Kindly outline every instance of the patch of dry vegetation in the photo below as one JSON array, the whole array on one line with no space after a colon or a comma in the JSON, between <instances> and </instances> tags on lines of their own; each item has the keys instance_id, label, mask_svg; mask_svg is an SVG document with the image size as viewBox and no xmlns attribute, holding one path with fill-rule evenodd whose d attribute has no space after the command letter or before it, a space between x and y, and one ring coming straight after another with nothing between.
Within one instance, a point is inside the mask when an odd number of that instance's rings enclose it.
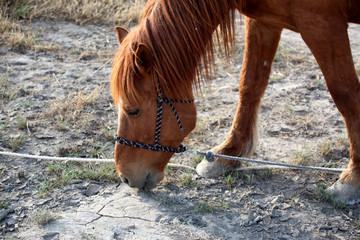
<instances>
[{"instance_id":1,"label":"patch of dry vegetation","mask_svg":"<svg viewBox=\"0 0 360 240\"><path fill-rule=\"evenodd\" d=\"M29 20L38 19L63 20L74 21L79 24L83 24L88 22L97 23L122 24L122 25L136 22L142 8L146 2L146 0L79 0L76 1L72 0L0 0L1 8L6 10L9 16L18 19L24 19Z\"/></svg>"},{"instance_id":2,"label":"patch of dry vegetation","mask_svg":"<svg viewBox=\"0 0 360 240\"><path fill-rule=\"evenodd\" d=\"M5 77L0 77L0 106L1 106L6 102L8 102L16 98L18 90L14 89L11 88L9 83Z\"/></svg>"},{"instance_id":3,"label":"patch of dry vegetation","mask_svg":"<svg viewBox=\"0 0 360 240\"><path fill-rule=\"evenodd\" d=\"M66 121L77 121L85 117L84 111L86 106L93 105L100 95L101 90L103 87L102 85L87 94L85 94L81 91L75 94L71 94L63 97L59 99L55 99L49 103L48 111L44 112L43 117L48 119L55 118L59 121L63 122Z\"/></svg>"},{"instance_id":4,"label":"patch of dry vegetation","mask_svg":"<svg viewBox=\"0 0 360 240\"><path fill-rule=\"evenodd\" d=\"M41 44L36 44L36 37L31 30L31 21L36 20L73 21L78 24L91 23L98 23L127 26L136 23L142 8L147 0L120 0L116 1L112 0L28 0L0 0L0 43L8 45L16 49L21 50L30 49L38 51L56 51L60 50L60 46Z\"/></svg>"},{"instance_id":5,"label":"patch of dry vegetation","mask_svg":"<svg viewBox=\"0 0 360 240\"><path fill-rule=\"evenodd\" d=\"M0 42L19 49L30 48L35 45L34 44L34 37L32 33L30 32L26 32L22 26L18 23L6 16L6 12L5 14L6 9L5 8L1 8L0 13Z\"/></svg>"},{"instance_id":6,"label":"patch of dry vegetation","mask_svg":"<svg viewBox=\"0 0 360 240\"><path fill-rule=\"evenodd\" d=\"M42 44L36 43L35 34L31 30L30 25L26 24L21 24L18 20L11 17L6 14L6 8L0 9L0 43L3 43L15 49L22 51L27 49L31 49L40 52L46 51L47 52L51 51L55 52L61 49L61 47L53 44Z\"/></svg>"}]
</instances>

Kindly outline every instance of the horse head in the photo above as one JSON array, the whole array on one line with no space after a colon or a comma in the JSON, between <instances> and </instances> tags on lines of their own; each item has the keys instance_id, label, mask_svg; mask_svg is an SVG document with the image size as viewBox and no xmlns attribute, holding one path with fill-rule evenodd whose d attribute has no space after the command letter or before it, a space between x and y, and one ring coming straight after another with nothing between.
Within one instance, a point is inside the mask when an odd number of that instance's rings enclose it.
<instances>
[{"instance_id":1,"label":"horse head","mask_svg":"<svg viewBox=\"0 0 360 240\"><path fill-rule=\"evenodd\" d=\"M196 125L196 108L192 100L176 100L180 96L175 92L162 92L162 88L158 69L156 69L154 62L156 58L147 44L136 40L136 35L120 27L116 27L120 45L113 63L113 69L111 79L111 90L113 99L118 111L118 126L115 149L115 159L116 167L122 181L126 183L131 187L142 188L152 188L163 179L165 167L174 153L183 151L184 147L180 144ZM191 87L188 95L192 96Z\"/></svg>"}]
</instances>

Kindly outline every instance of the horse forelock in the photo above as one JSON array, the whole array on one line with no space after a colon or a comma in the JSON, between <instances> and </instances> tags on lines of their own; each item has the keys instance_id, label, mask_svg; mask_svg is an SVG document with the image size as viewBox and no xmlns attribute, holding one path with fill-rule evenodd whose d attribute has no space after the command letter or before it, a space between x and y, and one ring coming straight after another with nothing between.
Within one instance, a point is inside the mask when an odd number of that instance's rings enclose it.
<instances>
[{"instance_id":1,"label":"horse forelock","mask_svg":"<svg viewBox=\"0 0 360 240\"><path fill-rule=\"evenodd\" d=\"M153 62L152 79L159 82L164 92L170 96L175 95L184 99L190 98L193 84L200 90L203 82L210 79L214 73L214 43L213 34L215 30L218 42L222 41L226 57L234 45L234 16L236 1L232 0L227 1L211 0L186 0L182 1L174 0L149 0L143 10L141 23L131 31L122 43L115 57L113 64L113 71L111 80L112 94L116 105L120 96L124 97L131 101L137 101L141 98L139 88L134 81L135 74L134 51L136 44L140 43L147 44L153 55ZM153 82L156 87L157 82Z\"/></svg>"},{"instance_id":2,"label":"horse forelock","mask_svg":"<svg viewBox=\"0 0 360 240\"><path fill-rule=\"evenodd\" d=\"M135 79L136 74L134 58L135 51L134 48L135 48L134 43L131 38L126 37L121 44L117 51L113 61L113 70L111 76L111 85L112 97L117 108L118 106L120 96L128 102L138 102L139 98L135 85L136 84Z\"/></svg>"}]
</instances>

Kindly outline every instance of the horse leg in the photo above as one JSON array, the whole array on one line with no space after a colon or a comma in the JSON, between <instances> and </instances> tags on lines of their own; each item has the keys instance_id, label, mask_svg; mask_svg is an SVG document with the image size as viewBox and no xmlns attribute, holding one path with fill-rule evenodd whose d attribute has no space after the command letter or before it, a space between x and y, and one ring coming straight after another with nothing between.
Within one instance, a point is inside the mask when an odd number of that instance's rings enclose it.
<instances>
[{"instance_id":1,"label":"horse leg","mask_svg":"<svg viewBox=\"0 0 360 240\"><path fill-rule=\"evenodd\" d=\"M346 170L340 175L340 179L332 186L328 189L333 195L337 201L348 203L355 203L360 201L360 105L360 84L354 67L349 40L347 32L347 20L341 15L337 16L333 13L331 17L307 16L306 18L302 17L298 24L300 32L304 40L311 50L317 61L324 75L328 89L335 103L345 122L346 127L350 144L350 161Z\"/></svg>"},{"instance_id":2,"label":"horse leg","mask_svg":"<svg viewBox=\"0 0 360 240\"><path fill-rule=\"evenodd\" d=\"M234 156L240 156L245 157L250 155L254 152L257 142L257 114L261 99L267 86L273 60L275 56L282 30L283 29L265 25L257 20L245 17L245 51L241 73L239 89L239 101L236 113L231 130L228 135L226 140L220 145L212 149L215 153ZM205 159L197 166L196 170L199 175L206 177L218 176L226 171L233 169L239 166L239 162L222 159L218 159L214 162L209 162Z\"/></svg>"}]
</instances>

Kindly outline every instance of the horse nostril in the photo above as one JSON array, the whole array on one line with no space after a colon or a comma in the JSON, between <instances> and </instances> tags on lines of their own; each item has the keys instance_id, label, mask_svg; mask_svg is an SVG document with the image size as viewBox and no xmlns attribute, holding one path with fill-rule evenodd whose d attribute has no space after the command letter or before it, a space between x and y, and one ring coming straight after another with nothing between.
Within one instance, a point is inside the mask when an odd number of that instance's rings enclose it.
<instances>
[{"instance_id":1,"label":"horse nostril","mask_svg":"<svg viewBox=\"0 0 360 240\"><path fill-rule=\"evenodd\" d=\"M128 179L122 176L120 177L123 183L128 184L129 184L129 183Z\"/></svg>"}]
</instances>

